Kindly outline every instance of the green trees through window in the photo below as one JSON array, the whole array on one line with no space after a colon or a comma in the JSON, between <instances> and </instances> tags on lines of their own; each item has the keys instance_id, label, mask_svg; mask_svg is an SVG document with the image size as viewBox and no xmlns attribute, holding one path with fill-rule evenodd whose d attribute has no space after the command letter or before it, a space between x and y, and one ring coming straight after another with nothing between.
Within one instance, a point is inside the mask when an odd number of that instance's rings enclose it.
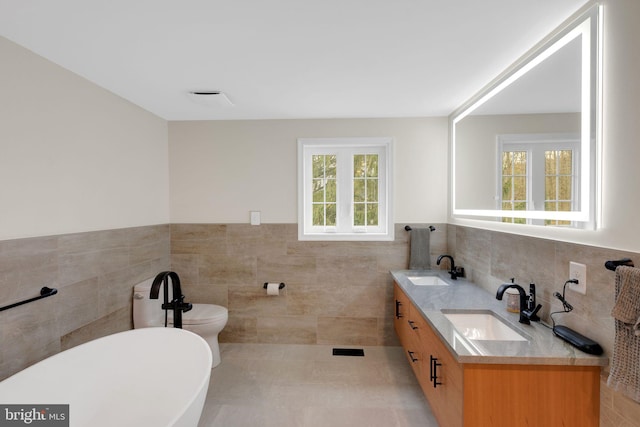
<instances>
[{"instance_id":1,"label":"green trees through window","mask_svg":"<svg viewBox=\"0 0 640 427\"><path fill-rule=\"evenodd\" d=\"M313 215L312 224L315 226L336 226L337 186L337 171L336 154L330 155L312 155L312 209Z\"/></svg>"},{"instance_id":2,"label":"green trees through window","mask_svg":"<svg viewBox=\"0 0 640 427\"><path fill-rule=\"evenodd\" d=\"M573 204L573 184L574 180L573 155L573 150L551 150L545 152L545 211L571 211ZM550 220L545 220L545 225L570 225L570 221Z\"/></svg>"},{"instance_id":3,"label":"green trees through window","mask_svg":"<svg viewBox=\"0 0 640 427\"><path fill-rule=\"evenodd\" d=\"M527 151L509 151L502 154L502 210L526 210L528 205L527 172ZM504 217L502 222L526 223L526 220L522 218L508 218Z\"/></svg>"},{"instance_id":4,"label":"green trees through window","mask_svg":"<svg viewBox=\"0 0 640 427\"><path fill-rule=\"evenodd\" d=\"M363 226L367 225L374 226L378 225L378 154L359 154L353 156L353 169L354 173L353 180L353 210L354 208L353 223L354 226Z\"/></svg>"},{"instance_id":5,"label":"green trees through window","mask_svg":"<svg viewBox=\"0 0 640 427\"><path fill-rule=\"evenodd\" d=\"M571 212L576 202L576 157L574 149L549 149L537 150L535 144L530 144L533 149L503 150L501 161L501 210L518 210L537 209L542 204L545 211L558 211ZM544 225L564 226L571 225L571 221L555 220L546 219ZM501 222L528 223L527 219L514 217L503 217ZM540 173L533 173L531 169L535 169L540 166Z\"/></svg>"},{"instance_id":6,"label":"green trees through window","mask_svg":"<svg viewBox=\"0 0 640 427\"><path fill-rule=\"evenodd\" d=\"M358 154L353 156L353 226L377 226L379 221L379 202L378 198L379 192L378 166L379 158L377 154ZM338 186L337 173L337 158L335 154L328 155L312 155L312 162L313 173L312 184L313 226L335 226L337 214L337 190Z\"/></svg>"},{"instance_id":7,"label":"green trees through window","mask_svg":"<svg viewBox=\"0 0 640 427\"><path fill-rule=\"evenodd\" d=\"M298 175L299 189L298 212L299 219L298 234L300 240L361 240L380 241L393 240L394 231L391 202L392 176L392 139L387 137L364 137L360 138L298 138Z\"/></svg>"}]
</instances>

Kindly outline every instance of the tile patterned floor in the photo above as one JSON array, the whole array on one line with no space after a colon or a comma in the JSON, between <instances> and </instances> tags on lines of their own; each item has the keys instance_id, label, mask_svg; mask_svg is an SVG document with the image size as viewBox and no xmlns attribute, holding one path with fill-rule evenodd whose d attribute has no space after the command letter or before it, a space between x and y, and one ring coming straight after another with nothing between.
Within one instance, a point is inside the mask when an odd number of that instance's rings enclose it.
<instances>
[{"instance_id":1,"label":"tile patterned floor","mask_svg":"<svg viewBox=\"0 0 640 427\"><path fill-rule=\"evenodd\" d=\"M313 345L240 344L222 343L221 348L222 363L213 370L208 393L199 427L327 427L363 427L438 427L430 408L404 356L400 347L364 347L365 357L332 356L332 346Z\"/></svg>"}]
</instances>

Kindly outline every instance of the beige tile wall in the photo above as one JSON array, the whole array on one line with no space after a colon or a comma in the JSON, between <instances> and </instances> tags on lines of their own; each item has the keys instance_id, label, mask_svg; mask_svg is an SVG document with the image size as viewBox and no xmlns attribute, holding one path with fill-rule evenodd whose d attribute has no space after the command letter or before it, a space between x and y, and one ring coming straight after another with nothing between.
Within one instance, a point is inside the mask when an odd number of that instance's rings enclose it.
<instances>
[{"instance_id":1,"label":"beige tile wall","mask_svg":"<svg viewBox=\"0 0 640 427\"><path fill-rule=\"evenodd\" d=\"M215 303L229 308L229 320L219 339L224 342L286 343L361 345L398 345L392 326L392 283L389 270L407 268L409 234L404 229L404 224L396 226L394 242L320 242L298 241L296 224L265 224L258 226L242 224L172 224L171 229L172 269L180 275L189 302ZM433 260L446 249L446 226L436 224L436 231L431 234L431 254ZM269 297L263 287L264 282L282 282L286 285L279 297Z\"/></svg>"},{"instance_id":2,"label":"beige tile wall","mask_svg":"<svg viewBox=\"0 0 640 427\"><path fill-rule=\"evenodd\" d=\"M614 321L610 313L615 300L614 283L614 273L604 268L604 261L629 257L640 266L640 254L484 230L452 225L448 225L447 241L449 250L455 253L456 264L463 266L468 276L480 286L492 293L496 292L498 286L513 277L528 291L530 282L535 282L538 302L543 305L542 314L543 320L549 321L549 312L561 310L561 304L553 295L554 291L562 293L562 288L569 275L569 261L587 264L587 295L566 291L567 300L574 306L574 310L567 314L553 315L557 322L568 326L600 343L610 358L612 354L615 334ZM640 425L640 405L605 386L609 369L605 369L602 376L601 389L601 427L628 427Z\"/></svg>"},{"instance_id":3,"label":"beige tile wall","mask_svg":"<svg viewBox=\"0 0 640 427\"><path fill-rule=\"evenodd\" d=\"M298 242L296 224L277 224L254 226L239 224L174 224L5 241L0 241L0 305L35 296L43 285L57 287L58 295L0 313L0 380L52 354L98 337L131 328L131 298L133 285L170 267L181 275L188 301L220 304L229 307L230 321L221 336L221 342L308 343L354 345L398 345L392 329L392 287L388 270L407 268L409 233L404 231L404 224L396 225L396 239L392 242ZM586 295L567 293L576 310L556 319L597 340L611 355L614 333L610 312L614 302L613 273L603 268L605 260L629 257L640 263L640 254L534 238L451 225L435 224L437 229L431 236L431 264L439 254L450 252L476 283L491 292L512 276L526 287L531 280L536 283L543 316L561 306L551 295L561 288L568 275L569 260L586 263L589 286ZM601 426L606 427L635 427L640 416L640 405L607 387L605 370L601 391ZM282 281L287 285L279 297L267 297L262 285L265 281Z\"/></svg>"},{"instance_id":4,"label":"beige tile wall","mask_svg":"<svg viewBox=\"0 0 640 427\"><path fill-rule=\"evenodd\" d=\"M132 286L170 267L170 227L166 225L151 226L14 240L0 241L0 306L37 296L43 286L57 288L59 294L0 312L0 380L36 362L65 349L102 336L132 328Z\"/></svg>"}]
</instances>

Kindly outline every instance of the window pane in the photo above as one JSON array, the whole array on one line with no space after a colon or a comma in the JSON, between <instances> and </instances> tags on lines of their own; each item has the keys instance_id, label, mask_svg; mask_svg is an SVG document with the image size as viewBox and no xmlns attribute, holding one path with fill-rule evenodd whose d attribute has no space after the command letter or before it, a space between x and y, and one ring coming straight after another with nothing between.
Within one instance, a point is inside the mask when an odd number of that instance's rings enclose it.
<instances>
[{"instance_id":1,"label":"window pane","mask_svg":"<svg viewBox=\"0 0 640 427\"><path fill-rule=\"evenodd\" d=\"M550 211L571 211L572 206L573 186L573 150L552 150L545 152L545 210ZM556 226L565 225L570 225L571 221L546 220L544 225L552 225Z\"/></svg>"},{"instance_id":2,"label":"window pane","mask_svg":"<svg viewBox=\"0 0 640 427\"><path fill-rule=\"evenodd\" d=\"M573 173L572 166L573 161L572 158L572 154L573 154L571 150L563 150L558 152L559 156L559 174L566 175L570 175Z\"/></svg>"},{"instance_id":3,"label":"window pane","mask_svg":"<svg viewBox=\"0 0 640 427\"><path fill-rule=\"evenodd\" d=\"M327 155L325 160L326 164L326 168L325 175L328 178L336 178L336 171L337 159L336 155Z\"/></svg>"},{"instance_id":4,"label":"window pane","mask_svg":"<svg viewBox=\"0 0 640 427\"><path fill-rule=\"evenodd\" d=\"M334 179L330 179L326 181L326 186L325 201L327 202L331 202L335 203L337 200L337 181Z\"/></svg>"},{"instance_id":5,"label":"window pane","mask_svg":"<svg viewBox=\"0 0 640 427\"><path fill-rule=\"evenodd\" d=\"M323 155L313 155L312 160L313 178L320 178L324 177L324 160L325 156Z\"/></svg>"},{"instance_id":6,"label":"window pane","mask_svg":"<svg viewBox=\"0 0 640 427\"><path fill-rule=\"evenodd\" d=\"M324 205L322 204L314 204L313 207L313 217L312 222L314 226L323 226L324 224Z\"/></svg>"},{"instance_id":7,"label":"window pane","mask_svg":"<svg viewBox=\"0 0 640 427\"><path fill-rule=\"evenodd\" d=\"M371 204L367 204L367 225L372 226L377 226L378 224L378 204L376 203L369 203Z\"/></svg>"},{"instance_id":8,"label":"window pane","mask_svg":"<svg viewBox=\"0 0 640 427\"><path fill-rule=\"evenodd\" d=\"M572 176L559 176L558 179L559 188L558 189L559 192L558 197L559 200L571 200L572 192Z\"/></svg>"},{"instance_id":9,"label":"window pane","mask_svg":"<svg viewBox=\"0 0 640 427\"><path fill-rule=\"evenodd\" d=\"M514 152L514 161L513 165L514 175L526 175L527 171L527 152Z\"/></svg>"},{"instance_id":10,"label":"window pane","mask_svg":"<svg viewBox=\"0 0 640 427\"><path fill-rule=\"evenodd\" d=\"M569 202L559 202L558 205L558 210L561 211L566 212L571 211L571 203Z\"/></svg>"},{"instance_id":11,"label":"window pane","mask_svg":"<svg viewBox=\"0 0 640 427\"><path fill-rule=\"evenodd\" d=\"M365 155L354 155L353 157L354 169L354 177L365 177L366 175L366 170Z\"/></svg>"},{"instance_id":12,"label":"window pane","mask_svg":"<svg viewBox=\"0 0 640 427\"><path fill-rule=\"evenodd\" d=\"M312 184L313 189L312 190L313 198L312 196L312 201L315 202L323 202L324 200L324 180L322 179L313 179Z\"/></svg>"},{"instance_id":13,"label":"window pane","mask_svg":"<svg viewBox=\"0 0 640 427\"><path fill-rule=\"evenodd\" d=\"M527 187L527 151L506 151L502 153L502 201L526 201L528 192ZM511 209L505 208L502 209Z\"/></svg>"},{"instance_id":14,"label":"window pane","mask_svg":"<svg viewBox=\"0 0 640 427\"><path fill-rule=\"evenodd\" d=\"M378 154L353 155L354 172L353 189L354 215L353 226L364 226L369 225L374 226L378 226L378 205L374 202L378 202Z\"/></svg>"},{"instance_id":15,"label":"window pane","mask_svg":"<svg viewBox=\"0 0 640 427\"><path fill-rule=\"evenodd\" d=\"M548 176L546 177L545 178L545 200L556 200L557 198L556 177L554 176Z\"/></svg>"},{"instance_id":16,"label":"window pane","mask_svg":"<svg viewBox=\"0 0 640 427\"><path fill-rule=\"evenodd\" d=\"M336 204L327 204L326 207L326 225L329 226L336 226Z\"/></svg>"},{"instance_id":17,"label":"window pane","mask_svg":"<svg viewBox=\"0 0 640 427\"><path fill-rule=\"evenodd\" d=\"M527 210L527 205L526 201L521 201L523 202L515 202L514 205L514 209L512 210Z\"/></svg>"},{"instance_id":18,"label":"window pane","mask_svg":"<svg viewBox=\"0 0 640 427\"><path fill-rule=\"evenodd\" d=\"M513 210L513 203L509 201L505 201L507 202L502 202L502 210Z\"/></svg>"},{"instance_id":19,"label":"window pane","mask_svg":"<svg viewBox=\"0 0 640 427\"><path fill-rule=\"evenodd\" d=\"M355 179L353 183L353 201L357 203L358 202L363 202L366 200L365 187L365 180L363 179Z\"/></svg>"},{"instance_id":20,"label":"window pane","mask_svg":"<svg viewBox=\"0 0 640 427\"><path fill-rule=\"evenodd\" d=\"M378 179L367 179L366 182L366 196L367 202L377 202L378 200Z\"/></svg>"},{"instance_id":21,"label":"window pane","mask_svg":"<svg viewBox=\"0 0 640 427\"><path fill-rule=\"evenodd\" d=\"M358 204L354 204L354 220L353 225L356 226L364 226L365 224L365 204L361 203L356 203Z\"/></svg>"},{"instance_id":22,"label":"window pane","mask_svg":"<svg viewBox=\"0 0 640 427\"><path fill-rule=\"evenodd\" d=\"M513 178L514 192L513 190L514 197L513 195L514 200L526 200L527 198L526 177L522 177L518 176Z\"/></svg>"},{"instance_id":23,"label":"window pane","mask_svg":"<svg viewBox=\"0 0 640 427\"><path fill-rule=\"evenodd\" d=\"M512 153L510 152L503 152L502 161L502 174L505 175L511 175L512 173L513 162L512 159Z\"/></svg>"},{"instance_id":24,"label":"window pane","mask_svg":"<svg viewBox=\"0 0 640 427\"><path fill-rule=\"evenodd\" d=\"M313 178L336 178L336 155L312 155L312 162Z\"/></svg>"},{"instance_id":25,"label":"window pane","mask_svg":"<svg viewBox=\"0 0 640 427\"><path fill-rule=\"evenodd\" d=\"M556 158L556 151L545 151L545 173L548 175L555 175L557 174L556 163L557 165Z\"/></svg>"},{"instance_id":26,"label":"window pane","mask_svg":"<svg viewBox=\"0 0 640 427\"><path fill-rule=\"evenodd\" d=\"M336 178L336 155L312 155L312 167L313 171L312 186L312 225L317 226L336 226L336 220L337 183Z\"/></svg>"},{"instance_id":27,"label":"window pane","mask_svg":"<svg viewBox=\"0 0 640 427\"><path fill-rule=\"evenodd\" d=\"M374 154L368 154L370 155L366 155L366 165L367 163L366 172L366 176L369 177L378 177L378 155Z\"/></svg>"},{"instance_id":28,"label":"window pane","mask_svg":"<svg viewBox=\"0 0 640 427\"><path fill-rule=\"evenodd\" d=\"M508 200L512 199L512 195L513 187L512 178L510 177L503 177L502 194L502 199L507 200Z\"/></svg>"}]
</instances>

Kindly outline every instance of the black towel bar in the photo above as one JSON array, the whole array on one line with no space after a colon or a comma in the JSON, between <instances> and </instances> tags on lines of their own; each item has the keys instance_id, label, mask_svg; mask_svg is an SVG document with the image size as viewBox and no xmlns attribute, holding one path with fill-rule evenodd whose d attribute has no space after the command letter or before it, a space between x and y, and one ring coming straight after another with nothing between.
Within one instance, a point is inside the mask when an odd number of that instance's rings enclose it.
<instances>
[{"instance_id":1,"label":"black towel bar","mask_svg":"<svg viewBox=\"0 0 640 427\"><path fill-rule=\"evenodd\" d=\"M0 311L2 311L22 305L31 302L44 298L57 294L57 289L53 288L49 288L45 286L40 289L40 295L32 298L15 303L0 307Z\"/></svg>"},{"instance_id":2,"label":"black towel bar","mask_svg":"<svg viewBox=\"0 0 640 427\"><path fill-rule=\"evenodd\" d=\"M411 231L413 229L408 225L407 225L403 228L407 231ZM437 229L433 226L430 226L428 227L431 232L432 230L432 232L436 230Z\"/></svg>"},{"instance_id":3,"label":"black towel bar","mask_svg":"<svg viewBox=\"0 0 640 427\"><path fill-rule=\"evenodd\" d=\"M609 270L615 271L617 267L622 265L627 266L634 267L634 265L633 261L629 258L622 258L624 259L606 261L605 263L605 267Z\"/></svg>"}]
</instances>

